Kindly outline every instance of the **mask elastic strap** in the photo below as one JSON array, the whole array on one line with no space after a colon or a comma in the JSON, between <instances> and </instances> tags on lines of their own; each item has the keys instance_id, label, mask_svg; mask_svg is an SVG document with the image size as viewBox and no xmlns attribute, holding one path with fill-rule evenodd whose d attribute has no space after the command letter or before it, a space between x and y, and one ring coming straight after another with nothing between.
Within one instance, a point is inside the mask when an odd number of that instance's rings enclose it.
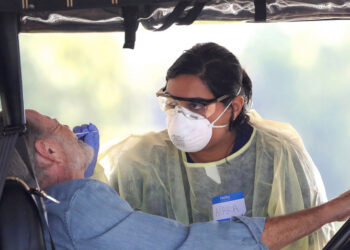
<instances>
[{"instance_id":1,"label":"mask elastic strap","mask_svg":"<svg viewBox=\"0 0 350 250\"><path fill-rule=\"evenodd\" d=\"M226 107L222 113L210 124L212 128L223 128L228 126L230 124L228 123L224 125L219 125L215 126L214 123L221 118L224 113L225 113L232 103L230 102ZM241 90L241 87L240 87L236 94L237 97L240 92Z\"/></svg>"},{"instance_id":2,"label":"mask elastic strap","mask_svg":"<svg viewBox=\"0 0 350 250\"><path fill-rule=\"evenodd\" d=\"M237 91L236 95L237 97L240 93L242 88L241 85L238 91Z\"/></svg>"},{"instance_id":3,"label":"mask elastic strap","mask_svg":"<svg viewBox=\"0 0 350 250\"><path fill-rule=\"evenodd\" d=\"M231 101L226 107L222 113L209 125L213 128L223 128L228 126L229 124L230 123L223 125L216 125L215 127L214 123L222 117L222 116L227 110L230 106L231 105Z\"/></svg>"}]
</instances>

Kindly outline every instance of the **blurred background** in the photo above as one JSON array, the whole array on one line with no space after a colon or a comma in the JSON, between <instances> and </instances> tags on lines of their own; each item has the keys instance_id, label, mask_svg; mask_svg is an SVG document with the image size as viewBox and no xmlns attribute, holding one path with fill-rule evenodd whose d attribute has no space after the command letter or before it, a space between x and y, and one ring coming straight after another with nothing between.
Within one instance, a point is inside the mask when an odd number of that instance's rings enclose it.
<instances>
[{"instance_id":1,"label":"blurred background","mask_svg":"<svg viewBox=\"0 0 350 250\"><path fill-rule=\"evenodd\" d=\"M168 68L182 52L197 43L212 41L224 46L235 54L253 81L253 106L263 118L291 123L300 134L308 151L321 172L330 199L350 188L350 173L349 169L350 155L350 118L347 109L350 105L350 22L342 21L320 21L312 22L267 24L251 23L200 23L186 27L175 26L164 32L154 32L143 30L141 26L137 34L136 46L134 50L123 49L124 33L56 34L20 34L21 59L24 89L25 106L56 118L71 127L91 122L97 125L101 135L102 149L132 133L138 134L153 130L160 130L166 127L164 114L160 111L155 94L165 83L165 75Z\"/></svg>"}]
</instances>

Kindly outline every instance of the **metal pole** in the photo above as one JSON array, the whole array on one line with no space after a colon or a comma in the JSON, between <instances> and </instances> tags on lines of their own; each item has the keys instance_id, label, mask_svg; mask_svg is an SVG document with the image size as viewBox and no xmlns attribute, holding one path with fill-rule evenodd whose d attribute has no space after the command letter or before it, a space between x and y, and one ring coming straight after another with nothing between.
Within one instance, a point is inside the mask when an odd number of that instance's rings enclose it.
<instances>
[{"instance_id":1,"label":"metal pole","mask_svg":"<svg viewBox=\"0 0 350 250\"><path fill-rule=\"evenodd\" d=\"M4 126L12 126L21 127L25 125L25 120L22 85L21 73L20 56L18 34L18 29L19 21L17 13L8 13L0 12L0 94L3 113L3 120Z\"/></svg>"}]
</instances>

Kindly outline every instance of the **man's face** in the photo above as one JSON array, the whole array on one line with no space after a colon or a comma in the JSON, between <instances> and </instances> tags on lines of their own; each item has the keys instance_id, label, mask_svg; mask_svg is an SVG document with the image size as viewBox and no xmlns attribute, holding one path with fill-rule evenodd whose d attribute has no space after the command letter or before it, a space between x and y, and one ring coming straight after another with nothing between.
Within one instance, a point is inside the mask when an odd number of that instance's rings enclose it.
<instances>
[{"instance_id":1,"label":"man's face","mask_svg":"<svg viewBox=\"0 0 350 250\"><path fill-rule=\"evenodd\" d=\"M41 128L47 133L53 135L59 135L63 137L64 138L69 139L76 138L74 134L69 128L67 125L63 125L58 122L57 120L45 115L43 115L38 112L37 111L28 109L27 111L26 109L26 118L37 126Z\"/></svg>"},{"instance_id":2,"label":"man's face","mask_svg":"<svg viewBox=\"0 0 350 250\"><path fill-rule=\"evenodd\" d=\"M43 115L36 111L32 110L26 110L26 118L32 123L38 127L42 128L45 134L49 137L53 138L58 141L61 145L67 160L68 165L72 167L86 169L88 165L91 161L93 156L93 152L92 148L83 142L77 139L77 138L67 125L63 125L56 120L50 117Z\"/></svg>"}]
</instances>

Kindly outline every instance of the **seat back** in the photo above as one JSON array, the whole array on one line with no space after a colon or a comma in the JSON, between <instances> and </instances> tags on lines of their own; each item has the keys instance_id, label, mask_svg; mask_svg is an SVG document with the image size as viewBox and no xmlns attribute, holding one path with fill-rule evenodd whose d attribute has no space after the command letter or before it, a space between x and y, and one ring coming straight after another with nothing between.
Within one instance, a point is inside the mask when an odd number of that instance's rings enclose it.
<instances>
[{"instance_id":1,"label":"seat back","mask_svg":"<svg viewBox=\"0 0 350 250\"><path fill-rule=\"evenodd\" d=\"M0 203L0 250L10 250L14 249L19 250L37 250L46 249L44 236L41 218L38 209L32 196L29 191L29 187L21 180L17 178L12 178L8 180L7 178Z\"/></svg>"}]
</instances>

